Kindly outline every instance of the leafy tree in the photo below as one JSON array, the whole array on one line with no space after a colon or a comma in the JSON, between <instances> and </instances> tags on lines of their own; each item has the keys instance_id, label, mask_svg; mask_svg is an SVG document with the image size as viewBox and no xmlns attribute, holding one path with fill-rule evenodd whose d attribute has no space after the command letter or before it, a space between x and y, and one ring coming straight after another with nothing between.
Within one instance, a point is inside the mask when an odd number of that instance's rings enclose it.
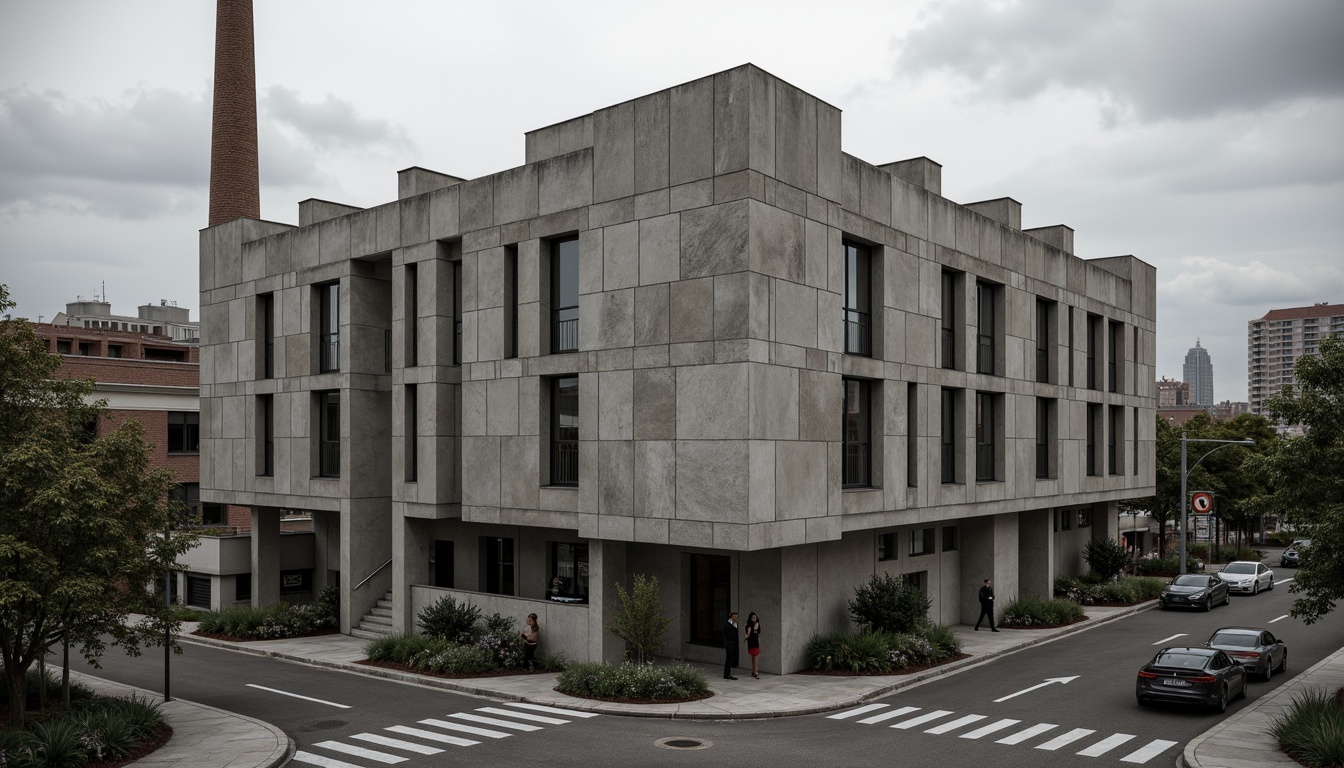
<instances>
[{"instance_id":1,"label":"leafy tree","mask_svg":"<svg viewBox=\"0 0 1344 768\"><path fill-rule=\"evenodd\" d=\"M873 574L868 582L855 589L855 596L848 604L852 620L872 632L907 633L926 623L931 601L921 590L888 573Z\"/></svg>"},{"instance_id":2,"label":"leafy tree","mask_svg":"<svg viewBox=\"0 0 1344 768\"><path fill-rule=\"evenodd\" d=\"M1159 523L1158 549L1160 558L1165 556L1167 526L1179 521L1180 501L1180 447L1179 443L1180 431L1159 413L1156 418L1156 433L1155 496L1121 501L1120 506L1123 511L1132 513L1147 512Z\"/></svg>"},{"instance_id":3,"label":"leafy tree","mask_svg":"<svg viewBox=\"0 0 1344 768\"><path fill-rule=\"evenodd\" d=\"M167 533L177 520L167 494L175 483L170 473L150 467L151 450L137 421L126 421L103 436L94 437L90 428L103 413L103 403L87 404L93 383L61 377L59 356L47 353L45 343L25 320L0 320L0 654L8 681L10 725L23 723L26 694L26 671L56 643L71 643L93 665L104 650L105 635L134 655L142 644L160 644L178 623L160 598L151 598L145 588L174 566L177 557L196 542L193 535ZM0 314L14 306L6 287L0 284ZM130 613L145 614L145 619L133 625L127 622Z\"/></svg>"},{"instance_id":4,"label":"leafy tree","mask_svg":"<svg viewBox=\"0 0 1344 768\"><path fill-rule=\"evenodd\" d=\"M1262 474L1268 484L1268 491L1255 501L1260 510L1279 514L1313 542L1305 552L1290 589L1297 597L1290 614L1311 624L1334 609L1335 601L1344 598L1344 337L1336 334L1321 341L1318 356L1299 357L1294 370L1295 385L1285 386L1281 394L1268 402L1270 414L1288 424L1306 427L1303 435L1282 440L1277 451L1258 458L1249 468Z\"/></svg>"},{"instance_id":5,"label":"leafy tree","mask_svg":"<svg viewBox=\"0 0 1344 768\"><path fill-rule=\"evenodd\" d=\"M656 576L646 577L642 574L634 574L632 588L628 593L619 582L615 584L618 605L612 624L606 626L606 630L624 641L635 653L636 661L642 664L658 653L663 647L665 633L672 622L672 616L665 616L665 609L658 592L658 581Z\"/></svg>"},{"instance_id":6,"label":"leafy tree","mask_svg":"<svg viewBox=\"0 0 1344 768\"><path fill-rule=\"evenodd\" d=\"M1129 555L1125 547L1113 540L1107 539L1094 539L1087 542L1083 551L1083 559L1087 562L1091 569L1105 580L1112 580L1122 571L1129 560Z\"/></svg>"}]
</instances>

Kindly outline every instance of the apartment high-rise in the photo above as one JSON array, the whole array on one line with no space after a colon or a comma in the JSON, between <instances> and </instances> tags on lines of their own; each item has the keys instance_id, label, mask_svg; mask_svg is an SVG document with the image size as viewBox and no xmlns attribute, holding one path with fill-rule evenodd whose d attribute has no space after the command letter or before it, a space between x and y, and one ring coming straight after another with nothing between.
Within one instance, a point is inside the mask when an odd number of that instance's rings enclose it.
<instances>
[{"instance_id":1,"label":"apartment high-rise","mask_svg":"<svg viewBox=\"0 0 1344 768\"><path fill-rule=\"evenodd\" d=\"M1265 415L1264 406L1269 399L1280 393L1284 385L1293 383L1294 364L1298 358L1319 353L1318 346L1320 340L1334 333L1344 333L1344 304L1318 303L1310 306L1272 310L1262 317L1248 322L1248 389L1251 412L1260 415Z\"/></svg>"},{"instance_id":2,"label":"apartment high-rise","mask_svg":"<svg viewBox=\"0 0 1344 768\"><path fill-rule=\"evenodd\" d=\"M1183 381L1189 388L1189 393L1193 400L1193 404L1198 406L1207 407L1214 405L1213 382L1213 368L1210 356L1197 339L1196 345L1188 350L1183 367Z\"/></svg>"}]
</instances>

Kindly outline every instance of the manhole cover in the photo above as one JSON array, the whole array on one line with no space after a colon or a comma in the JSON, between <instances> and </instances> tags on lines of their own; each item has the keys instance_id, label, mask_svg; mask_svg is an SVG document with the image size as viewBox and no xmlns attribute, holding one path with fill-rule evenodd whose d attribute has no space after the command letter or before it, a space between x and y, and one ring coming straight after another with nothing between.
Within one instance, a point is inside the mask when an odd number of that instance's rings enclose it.
<instances>
[{"instance_id":1,"label":"manhole cover","mask_svg":"<svg viewBox=\"0 0 1344 768\"><path fill-rule=\"evenodd\" d=\"M654 743L666 749L687 750L694 750L705 749L713 746L712 742L702 739L683 737L670 737L658 740Z\"/></svg>"}]
</instances>

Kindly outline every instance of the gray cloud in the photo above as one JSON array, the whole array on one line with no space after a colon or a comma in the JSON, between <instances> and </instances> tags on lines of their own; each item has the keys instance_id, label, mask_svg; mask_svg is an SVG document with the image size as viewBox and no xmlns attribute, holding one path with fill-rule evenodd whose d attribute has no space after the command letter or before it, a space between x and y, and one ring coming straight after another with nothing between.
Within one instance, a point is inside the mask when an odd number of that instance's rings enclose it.
<instances>
[{"instance_id":1,"label":"gray cloud","mask_svg":"<svg viewBox=\"0 0 1344 768\"><path fill-rule=\"evenodd\" d=\"M1298 0L1287 4L1256 0L1140 0L1005 2L990 0L949 0L938 5L900 42L895 68L897 76L946 71L971 83L977 96L1012 100L1027 99L1052 89L1075 89L1097 93L1111 118L1190 119L1231 111L1269 109L1297 99L1344 97L1344 48L1339 39L1344 25L1344 4L1334 0Z\"/></svg>"},{"instance_id":2,"label":"gray cloud","mask_svg":"<svg viewBox=\"0 0 1344 768\"><path fill-rule=\"evenodd\" d=\"M276 85L266 89L260 104L265 118L291 128L314 146L326 149L408 148L412 145L401 126L386 120L362 117L351 102L339 99L328 93L322 101L306 102L294 90Z\"/></svg>"}]
</instances>

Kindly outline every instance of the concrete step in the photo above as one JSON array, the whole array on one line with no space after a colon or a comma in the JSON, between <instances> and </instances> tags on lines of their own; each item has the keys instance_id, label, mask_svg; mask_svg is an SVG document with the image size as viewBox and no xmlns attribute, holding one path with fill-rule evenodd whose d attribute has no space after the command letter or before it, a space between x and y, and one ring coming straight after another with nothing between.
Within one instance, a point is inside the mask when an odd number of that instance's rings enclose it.
<instances>
[{"instance_id":1,"label":"concrete step","mask_svg":"<svg viewBox=\"0 0 1344 768\"><path fill-rule=\"evenodd\" d=\"M391 606L384 607L380 606L370 610L366 617L368 616L391 617L392 613Z\"/></svg>"},{"instance_id":2,"label":"concrete step","mask_svg":"<svg viewBox=\"0 0 1344 768\"><path fill-rule=\"evenodd\" d=\"M393 606L393 602L389 600L380 599L376 604L378 608L391 609Z\"/></svg>"},{"instance_id":3,"label":"concrete step","mask_svg":"<svg viewBox=\"0 0 1344 768\"><path fill-rule=\"evenodd\" d=\"M391 632L379 632L356 628L351 629L350 636L363 639L372 640L382 639L389 636Z\"/></svg>"},{"instance_id":4,"label":"concrete step","mask_svg":"<svg viewBox=\"0 0 1344 768\"><path fill-rule=\"evenodd\" d=\"M389 628L392 626L392 618L389 614L385 616L370 614L363 617L360 623L361 626L366 625L371 625L380 627L385 626Z\"/></svg>"}]
</instances>

